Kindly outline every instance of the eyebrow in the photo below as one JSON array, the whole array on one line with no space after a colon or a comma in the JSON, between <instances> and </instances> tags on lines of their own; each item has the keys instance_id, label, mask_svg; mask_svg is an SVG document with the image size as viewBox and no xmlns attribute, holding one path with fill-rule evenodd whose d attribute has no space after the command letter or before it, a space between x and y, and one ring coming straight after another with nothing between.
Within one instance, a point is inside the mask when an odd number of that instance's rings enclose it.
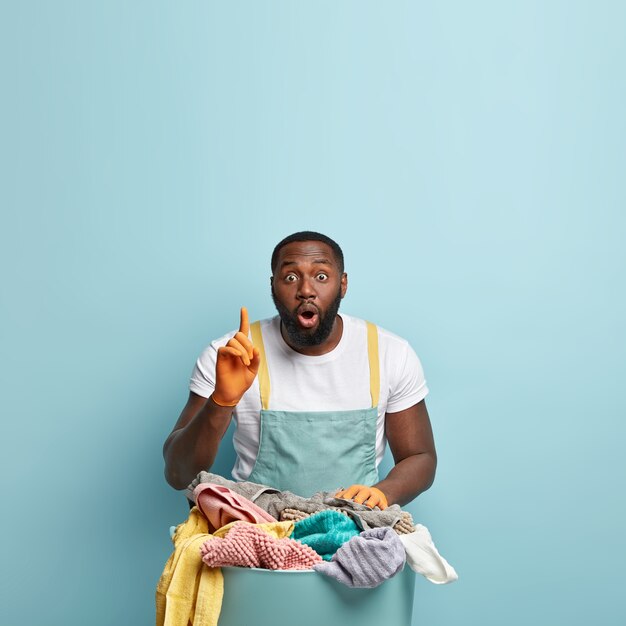
<instances>
[{"instance_id":1,"label":"eyebrow","mask_svg":"<svg viewBox=\"0 0 626 626\"><path fill-rule=\"evenodd\" d=\"M316 264L331 265L332 265L332 263L329 259L325 258L317 258L312 260L312 263ZM295 261L283 261L280 266L280 269L284 268L283 267L296 265L299 264Z\"/></svg>"}]
</instances>

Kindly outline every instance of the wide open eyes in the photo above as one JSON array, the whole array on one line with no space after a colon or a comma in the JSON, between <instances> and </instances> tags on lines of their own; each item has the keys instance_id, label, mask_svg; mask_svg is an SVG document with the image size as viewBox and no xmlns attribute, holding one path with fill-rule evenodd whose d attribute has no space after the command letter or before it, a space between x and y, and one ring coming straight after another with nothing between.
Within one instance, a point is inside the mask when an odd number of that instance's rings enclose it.
<instances>
[{"instance_id":1,"label":"wide open eyes","mask_svg":"<svg viewBox=\"0 0 626 626\"><path fill-rule=\"evenodd\" d=\"M298 281L298 276L292 273L288 273L284 278L284 282L288 283L292 283ZM325 282L329 280L329 275L324 272L320 272L316 275L316 279L321 282Z\"/></svg>"}]
</instances>

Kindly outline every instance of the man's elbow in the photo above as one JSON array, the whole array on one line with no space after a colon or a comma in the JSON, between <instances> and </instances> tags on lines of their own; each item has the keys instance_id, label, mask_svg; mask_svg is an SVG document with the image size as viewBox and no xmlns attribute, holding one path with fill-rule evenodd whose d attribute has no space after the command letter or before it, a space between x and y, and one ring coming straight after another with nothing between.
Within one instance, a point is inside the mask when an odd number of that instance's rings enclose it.
<instances>
[{"instance_id":1,"label":"man's elbow","mask_svg":"<svg viewBox=\"0 0 626 626\"><path fill-rule=\"evenodd\" d=\"M171 436L165 443L163 447L163 455L165 464L164 467L164 476L167 483L176 490L181 490L186 488L190 481L186 481L184 476L181 475L180 469L171 457L170 445L172 442Z\"/></svg>"},{"instance_id":2,"label":"man's elbow","mask_svg":"<svg viewBox=\"0 0 626 626\"><path fill-rule=\"evenodd\" d=\"M173 488L177 490L181 490L186 488L189 483L184 481L181 477L179 473L175 472L166 462L164 470L164 476L167 483Z\"/></svg>"},{"instance_id":3,"label":"man's elbow","mask_svg":"<svg viewBox=\"0 0 626 626\"><path fill-rule=\"evenodd\" d=\"M422 492L428 490L434 483L437 466L437 456L434 450L423 454L424 463L426 471L423 474L424 480L422 486Z\"/></svg>"}]
</instances>

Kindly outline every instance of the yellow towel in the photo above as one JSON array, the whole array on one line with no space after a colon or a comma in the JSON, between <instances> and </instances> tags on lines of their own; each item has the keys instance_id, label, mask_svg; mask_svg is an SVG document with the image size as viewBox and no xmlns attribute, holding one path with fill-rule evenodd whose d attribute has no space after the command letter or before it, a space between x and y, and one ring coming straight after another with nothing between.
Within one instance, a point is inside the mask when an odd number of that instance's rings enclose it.
<instances>
[{"instance_id":1,"label":"yellow towel","mask_svg":"<svg viewBox=\"0 0 626 626\"><path fill-rule=\"evenodd\" d=\"M208 521L197 507L192 507L187 520L178 526L173 537L174 549L165 566L156 590L156 626L217 626L223 598L223 576L220 568L211 568L204 565L201 559L200 548L205 541L213 536L223 538L236 522L232 522L219 529L213 534L208 534ZM254 524L277 539L289 537L294 531L294 521L284 521L258 524Z\"/></svg>"},{"instance_id":2,"label":"yellow towel","mask_svg":"<svg viewBox=\"0 0 626 626\"><path fill-rule=\"evenodd\" d=\"M223 597L223 577L220 569L206 567L202 562L200 552L201 545L212 536L208 531L207 520L195 506L185 522L177 527L173 538L174 551L168 560L158 584L156 594L156 626L217 626Z\"/></svg>"}]
</instances>

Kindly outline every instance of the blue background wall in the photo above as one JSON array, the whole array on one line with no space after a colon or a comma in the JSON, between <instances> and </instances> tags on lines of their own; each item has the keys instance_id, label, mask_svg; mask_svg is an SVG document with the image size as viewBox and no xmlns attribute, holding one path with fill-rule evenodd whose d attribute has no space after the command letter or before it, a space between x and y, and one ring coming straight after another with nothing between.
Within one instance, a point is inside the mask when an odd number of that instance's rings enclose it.
<instances>
[{"instance_id":1,"label":"blue background wall","mask_svg":"<svg viewBox=\"0 0 626 626\"><path fill-rule=\"evenodd\" d=\"M351 287L342 308L409 338L423 362L431 392L428 401L441 459L436 485L409 508L462 576L453 586L437 587L419 579L414 623L420 625L624 624L624 499L625 209L626 6L619 2L181 2L5 2L0 20L2 223L0 231L2 384L2 625L152 624L154 587L171 548L166 529L186 516L185 500L164 483L161 447L186 399L188 378L196 356L211 339L237 326L239 306L246 304L255 318L271 315L269 256L276 241L295 230L310 228L327 232L344 246ZM229 451L224 449L220 467L228 469Z\"/></svg>"}]
</instances>

